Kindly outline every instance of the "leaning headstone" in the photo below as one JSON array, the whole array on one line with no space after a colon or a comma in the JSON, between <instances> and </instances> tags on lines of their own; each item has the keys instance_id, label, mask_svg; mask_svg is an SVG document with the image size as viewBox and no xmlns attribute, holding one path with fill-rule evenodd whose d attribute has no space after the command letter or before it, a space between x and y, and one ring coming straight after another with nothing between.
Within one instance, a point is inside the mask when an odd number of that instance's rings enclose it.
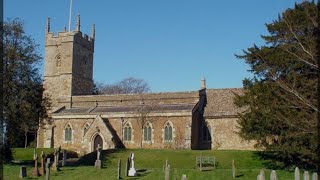
<instances>
[{"instance_id":1,"label":"leaning headstone","mask_svg":"<svg viewBox=\"0 0 320 180\"><path fill-rule=\"evenodd\" d=\"M294 176L294 180L300 180L300 171L298 167L296 167L295 170Z\"/></svg>"},{"instance_id":2,"label":"leaning headstone","mask_svg":"<svg viewBox=\"0 0 320 180\"><path fill-rule=\"evenodd\" d=\"M21 166L20 168L20 172L19 177L22 178L26 177L27 175L27 173L26 166Z\"/></svg>"},{"instance_id":3,"label":"leaning headstone","mask_svg":"<svg viewBox=\"0 0 320 180\"><path fill-rule=\"evenodd\" d=\"M38 166L38 158L37 153L34 158L34 167L32 171L32 175L35 176L40 176Z\"/></svg>"},{"instance_id":4,"label":"leaning headstone","mask_svg":"<svg viewBox=\"0 0 320 180\"><path fill-rule=\"evenodd\" d=\"M310 177L308 171L304 171L303 178L305 180L310 180Z\"/></svg>"},{"instance_id":5,"label":"leaning headstone","mask_svg":"<svg viewBox=\"0 0 320 180\"><path fill-rule=\"evenodd\" d=\"M66 166L67 155L67 151L65 150L63 150L63 157L62 162L62 166Z\"/></svg>"},{"instance_id":6,"label":"leaning headstone","mask_svg":"<svg viewBox=\"0 0 320 180\"><path fill-rule=\"evenodd\" d=\"M277 178L276 171L274 170L272 170L270 176L270 180L277 180Z\"/></svg>"},{"instance_id":7,"label":"leaning headstone","mask_svg":"<svg viewBox=\"0 0 320 180\"><path fill-rule=\"evenodd\" d=\"M234 160L232 160L232 174L233 180L235 178L236 174L236 170Z\"/></svg>"},{"instance_id":8,"label":"leaning headstone","mask_svg":"<svg viewBox=\"0 0 320 180\"><path fill-rule=\"evenodd\" d=\"M101 149L100 144L98 144L97 151L97 158L95 162L95 167L99 169L101 169L101 160L100 159L101 151L102 147Z\"/></svg>"},{"instance_id":9,"label":"leaning headstone","mask_svg":"<svg viewBox=\"0 0 320 180\"><path fill-rule=\"evenodd\" d=\"M312 174L312 180L318 180L318 176L316 172Z\"/></svg>"},{"instance_id":10,"label":"leaning headstone","mask_svg":"<svg viewBox=\"0 0 320 180\"><path fill-rule=\"evenodd\" d=\"M170 178L170 165L168 165L165 170L165 180L169 180Z\"/></svg>"},{"instance_id":11,"label":"leaning headstone","mask_svg":"<svg viewBox=\"0 0 320 180\"><path fill-rule=\"evenodd\" d=\"M46 168L46 180L49 180L50 176L50 158L47 159Z\"/></svg>"},{"instance_id":12,"label":"leaning headstone","mask_svg":"<svg viewBox=\"0 0 320 180\"><path fill-rule=\"evenodd\" d=\"M45 156L43 150L41 153L41 164L40 171L40 175L44 175L45 173Z\"/></svg>"},{"instance_id":13,"label":"leaning headstone","mask_svg":"<svg viewBox=\"0 0 320 180\"><path fill-rule=\"evenodd\" d=\"M117 179L121 179L121 159L119 159L118 162L118 170Z\"/></svg>"},{"instance_id":14,"label":"leaning headstone","mask_svg":"<svg viewBox=\"0 0 320 180\"><path fill-rule=\"evenodd\" d=\"M187 178L186 174L183 174L181 178L181 180L187 180Z\"/></svg>"},{"instance_id":15,"label":"leaning headstone","mask_svg":"<svg viewBox=\"0 0 320 180\"><path fill-rule=\"evenodd\" d=\"M137 174L136 170L134 166L134 155L132 152L131 159L131 168L129 170L128 176L136 176Z\"/></svg>"}]
</instances>

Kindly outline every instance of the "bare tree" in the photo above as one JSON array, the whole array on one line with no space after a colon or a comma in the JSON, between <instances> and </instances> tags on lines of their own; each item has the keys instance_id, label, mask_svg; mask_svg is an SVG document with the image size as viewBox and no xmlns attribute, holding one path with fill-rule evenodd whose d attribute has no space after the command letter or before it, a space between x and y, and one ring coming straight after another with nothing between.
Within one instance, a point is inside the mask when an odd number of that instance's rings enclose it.
<instances>
[{"instance_id":1,"label":"bare tree","mask_svg":"<svg viewBox=\"0 0 320 180\"><path fill-rule=\"evenodd\" d=\"M140 94L150 92L150 88L148 84L145 80L131 77L130 77L122 80L113 84L105 84L100 82L96 83L98 82L95 83L94 94Z\"/></svg>"}]
</instances>

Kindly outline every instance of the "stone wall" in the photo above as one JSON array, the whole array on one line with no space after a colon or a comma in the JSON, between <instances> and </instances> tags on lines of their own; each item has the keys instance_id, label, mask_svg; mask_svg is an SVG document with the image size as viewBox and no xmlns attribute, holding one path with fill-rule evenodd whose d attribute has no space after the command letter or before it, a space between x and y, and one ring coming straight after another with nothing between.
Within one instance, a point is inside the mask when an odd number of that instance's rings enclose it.
<instances>
[{"instance_id":1,"label":"stone wall","mask_svg":"<svg viewBox=\"0 0 320 180\"><path fill-rule=\"evenodd\" d=\"M211 149L227 149L232 150L230 149L237 150L256 150L254 147L254 143L253 141L249 142L242 139L241 139L237 133L239 131L238 127L237 118L218 118L216 119L206 119L207 122L211 129L212 143L211 147L213 148Z\"/></svg>"},{"instance_id":2,"label":"stone wall","mask_svg":"<svg viewBox=\"0 0 320 180\"><path fill-rule=\"evenodd\" d=\"M103 149L111 149L121 145L122 144L127 148L140 148L141 134L140 124L138 122L138 118L112 118L104 119L97 116L96 118L80 119L56 119L54 122L52 136L53 134L52 144L54 148L61 147L66 149L70 149L82 154L88 153L93 151L93 142L96 135L99 134L103 140ZM152 141L148 142L142 141L142 148L178 148L191 149L191 129L192 117L176 117L149 117L147 122L151 123L152 131ZM173 142L164 142L164 125L169 121L173 128ZM123 140L123 128L127 123L129 123L132 128L132 140L128 142ZM72 141L70 142L65 141L65 129L69 124L72 129ZM85 134L84 129L87 123L89 127L88 131ZM45 136L49 130L41 130ZM38 147L42 147L40 142ZM42 138L38 140L43 140L43 136Z\"/></svg>"}]
</instances>

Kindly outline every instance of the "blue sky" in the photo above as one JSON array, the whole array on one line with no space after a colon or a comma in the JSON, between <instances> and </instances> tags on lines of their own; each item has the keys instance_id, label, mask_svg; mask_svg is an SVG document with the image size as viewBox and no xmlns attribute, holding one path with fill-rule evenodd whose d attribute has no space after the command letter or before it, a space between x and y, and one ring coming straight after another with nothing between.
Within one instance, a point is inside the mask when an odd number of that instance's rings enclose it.
<instances>
[{"instance_id":1,"label":"blue sky","mask_svg":"<svg viewBox=\"0 0 320 180\"><path fill-rule=\"evenodd\" d=\"M276 19L281 12L288 8L292 8L295 2L302 2L297 0L246 0L242 1L192 0L94 0L89 1L81 0L73 0L71 29L75 28L75 18L77 14L81 14L81 32L90 34L91 25L96 24L96 34L94 60L94 80L106 83L113 83L128 77L144 78L149 84L153 92L188 91L198 90L200 86L200 81L204 76L207 81L207 88L225 88L242 87L242 80L246 77L252 77L251 73L247 72L249 68L243 61L236 58L233 54L241 54L242 50L250 47L255 43L259 45L264 44L259 35L267 34L265 23L269 23ZM56 33L63 30L65 26L68 27L69 7L70 0L4 0L4 17L19 17L24 21L26 33L32 36L39 45L39 52L44 57L44 34L46 17L51 17L51 30Z\"/></svg>"}]
</instances>

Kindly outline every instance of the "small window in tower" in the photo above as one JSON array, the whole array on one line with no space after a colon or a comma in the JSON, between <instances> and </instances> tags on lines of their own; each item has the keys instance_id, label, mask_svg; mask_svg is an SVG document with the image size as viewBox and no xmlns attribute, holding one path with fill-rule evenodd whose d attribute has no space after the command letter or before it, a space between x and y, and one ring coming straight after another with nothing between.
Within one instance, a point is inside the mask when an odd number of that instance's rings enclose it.
<instances>
[{"instance_id":1,"label":"small window in tower","mask_svg":"<svg viewBox=\"0 0 320 180\"><path fill-rule=\"evenodd\" d=\"M56 66L61 66L61 57L60 52L56 57Z\"/></svg>"}]
</instances>

